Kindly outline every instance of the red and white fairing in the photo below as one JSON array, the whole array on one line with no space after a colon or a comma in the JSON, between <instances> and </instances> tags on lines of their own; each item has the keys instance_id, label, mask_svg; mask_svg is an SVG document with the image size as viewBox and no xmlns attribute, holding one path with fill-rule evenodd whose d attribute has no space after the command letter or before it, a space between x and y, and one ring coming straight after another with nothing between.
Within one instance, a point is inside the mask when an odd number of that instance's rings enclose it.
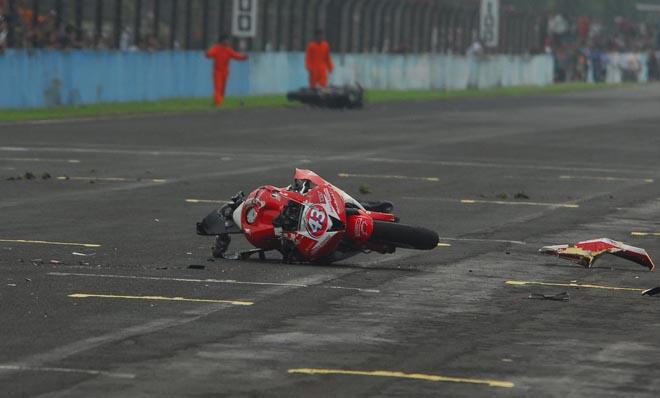
<instances>
[{"instance_id":1,"label":"red and white fairing","mask_svg":"<svg viewBox=\"0 0 660 398\"><path fill-rule=\"evenodd\" d=\"M373 230L373 222L372 213L365 210L355 199L309 170L296 169L295 180L310 181L314 187L304 194L286 189L268 185L259 188L249 194L244 202L236 211L235 215L240 215L239 225L250 243L257 247L268 250L277 248L282 237L294 243L298 251L304 258L312 261L326 257L336 250L346 234L356 243L365 243L369 238ZM290 200L303 205L298 228L294 231L283 231L273 226L273 219L281 213ZM347 218L346 209L347 201L360 209L360 213ZM395 216L383 215L387 218Z\"/></svg>"},{"instance_id":2,"label":"red and white fairing","mask_svg":"<svg viewBox=\"0 0 660 398\"><path fill-rule=\"evenodd\" d=\"M632 246L621 242L606 238L602 238L579 242L573 245L563 245L545 246L538 251L546 254L555 255L562 258L576 262L584 266L589 268L597 258L604 254L611 254L639 264L645 266L651 271L655 270L655 265L648 253L644 249Z\"/></svg>"},{"instance_id":3,"label":"red and white fairing","mask_svg":"<svg viewBox=\"0 0 660 398\"><path fill-rule=\"evenodd\" d=\"M324 184L316 187L306 194L301 219L301 227L298 231L285 233L288 239L296 242L299 252L313 260L324 257L335 250L341 241L345 229L336 227L346 225L345 201L333 188L330 184Z\"/></svg>"}]
</instances>

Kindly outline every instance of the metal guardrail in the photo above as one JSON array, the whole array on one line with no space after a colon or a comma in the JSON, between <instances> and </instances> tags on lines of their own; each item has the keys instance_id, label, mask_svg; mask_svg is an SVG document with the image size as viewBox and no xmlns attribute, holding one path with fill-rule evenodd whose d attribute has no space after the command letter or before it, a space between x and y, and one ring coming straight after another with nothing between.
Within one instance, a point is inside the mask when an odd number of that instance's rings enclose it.
<instances>
[{"instance_id":1,"label":"metal guardrail","mask_svg":"<svg viewBox=\"0 0 660 398\"><path fill-rule=\"evenodd\" d=\"M467 0L458 2L447 0L259 0L257 36L235 44L252 51L302 51L318 27L324 29L334 51L347 53L374 52L384 53L393 52L412 53L427 52L462 53L478 37L479 21L479 0ZM223 32L230 32L232 0L5 0L5 12L10 18L8 40L10 47L39 47L33 31L41 28L42 18L48 18L50 28L60 35L65 26L73 26L78 40L84 42L84 47L98 47L101 41L108 48L120 48L127 45L142 48L148 40L156 44L159 49L174 48L197 49L205 48ZM501 16L499 53L525 53L540 50L545 33L543 20L540 16L503 7ZM26 15L31 15L31 20L26 20Z\"/></svg>"}]
</instances>

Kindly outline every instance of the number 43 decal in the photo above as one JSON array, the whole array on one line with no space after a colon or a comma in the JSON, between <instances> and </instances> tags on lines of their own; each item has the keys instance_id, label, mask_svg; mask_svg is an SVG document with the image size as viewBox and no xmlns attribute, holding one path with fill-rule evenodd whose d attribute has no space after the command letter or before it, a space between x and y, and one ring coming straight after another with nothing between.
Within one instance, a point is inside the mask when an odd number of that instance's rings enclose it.
<instances>
[{"instance_id":1,"label":"number 43 decal","mask_svg":"<svg viewBox=\"0 0 660 398\"><path fill-rule=\"evenodd\" d=\"M326 231L328 223L328 217L325 211L321 206L316 205L308 211L307 216L306 224L308 232L315 237L320 237Z\"/></svg>"}]
</instances>

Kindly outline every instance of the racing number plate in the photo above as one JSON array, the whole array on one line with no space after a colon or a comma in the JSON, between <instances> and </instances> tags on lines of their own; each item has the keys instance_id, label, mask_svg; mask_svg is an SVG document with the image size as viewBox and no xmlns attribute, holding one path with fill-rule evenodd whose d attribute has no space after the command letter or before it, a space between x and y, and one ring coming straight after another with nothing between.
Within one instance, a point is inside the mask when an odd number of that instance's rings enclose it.
<instances>
[{"instance_id":1,"label":"racing number plate","mask_svg":"<svg viewBox=\"0 0 660 398\"><path fill-rule=\"evenodd\" d=\"M313 237L319 239L327 231L329 222L329 218L325 210L319 205L312 205L308 210L305 217L305 221L307 232Z\"/></svg>"}]
</instances>

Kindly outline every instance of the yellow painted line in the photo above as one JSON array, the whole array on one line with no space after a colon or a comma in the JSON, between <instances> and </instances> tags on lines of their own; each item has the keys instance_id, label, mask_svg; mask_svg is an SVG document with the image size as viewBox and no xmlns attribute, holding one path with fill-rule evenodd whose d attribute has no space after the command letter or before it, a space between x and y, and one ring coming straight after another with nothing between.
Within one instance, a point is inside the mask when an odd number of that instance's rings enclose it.
<instances>
[{"instance_id":1,"label":"yellow painted line","mask_svg":"<svg viewBox=\"0 0 660 398\"><path fill-rule=\"evenodd\" d=\"M529 281L507 280L506 284L510 285L523 286L527 285L546 286L561 287L582 288L597 289L610 290L627 291L642 292L647 289L624 287L609 286L588 284L568 283L553 283L543 282Z\"/></svg>"},{"instance_id":2,"label":"yellow painted line","mask_svg":"<svg viewBox=\"0 0 660 398\"><path fill-rule=\"evenodd\" d=\"M228 304L245 306L249 306L254 304L253 302L247 301L223 300L207 299L197 299L178 297L150 296L113 295L107 294L91 294L77 293L68 295L71 298L102 298L119 299L140 300L163 301L171 301L194 302L211 303Z\"/></svg>"},{"instance_id":3,"label":"yellow painted line","mask_svg":"<svg viewBox=\"0 0 660 398\"><path fill-rule=\"evenodd\" d=\"M451 247L452 245L448 243L438 243L437 246L440 247Z\"/></svg>"},{"instance_id":4,"label":"yellow painted line","mask_svg":"<svg viewBox=\"0 0 660 398\"><path fill-rule=\"evenodd\" d=\"M61 159L27 158L0 158L0 160L7 161L12 161L35 162L62 162L75 164L80 163L80 160L74 159Z\"/></svg>"},{"instance_id":5,"label":"yellow painted line","mask_svg":"<svg viewBox=\"0 0 660 398\"><path fill-rule=\"evenodd\" d=\"M496 387L511 388L515 386L513 382L485 379L454 377L430 374L412 373L407 373L395 371L383 371L381 370L367 371L332 369L297 368L288 370L289 374L331 375L348 375L365 376L384 377L408 379L420 380L436 382L451 382L458 383L481 384Z\"/></svg>"},{"instance_id":6,"label":"yellow painted line","mask_svg":"<svg viewBox=\"0 0 660 398\"><path fill-rule=\"evenodd\" d=\"M653 178L635 178L617 177L613 177L605 176L607 177L599 176L559 176L559 180L583 180L606 181L640 181L648 183L654 182Z\"/></svg>"},{"instance_id":7,"label":"yellow painted line","mask_svg":"<svg viewBox=\"0 0 660 398\"><path fill-rule=\"evenodd\" d=\"M11 239L0 239L0 242L5 243L16 243L39 244L51 245L74 246L79 246L91 248L97 248L102 246L100 244L90 243L85 243L63 242L58 242L35 240Z\"/></svg>"},{"instance_id":8,"label":"yellow painted line","mask_svg":"<svg viewBox=\"0 0 660 398\"><path fill-rule=\"evenodd\" d=\"M558 203L528 202L500 201L479 200L467 199L461 199L459 203L466 204L485 204L508 205L512 205L535 206L556 207L569 208L579 208L579 205L576 204Z\"/></svg>"},{"instance_id":9,"label":"yellow painted line","mask_svg":"<svg viewBox=\"0 0 660 398\"><path fill-rule=\"evenodd\" d=\"M69 180L90 181L95 181L118 182L124 182L143 181L161 183L168 181L165 179L155 179L133 178L111 177L89 177L67 176L58 176L57 179L63 181Z\"/></svg>"},{"instance_id":10,"label":"yellow painted line","mask_svg":"<svg viewBox=\"0 0 660 398\"><path fill-rule=\"evenodd\" d=\"M416 177L412 176L392 175L384 175L362 174L339 173L337 176L345 178L353 177L360 178L374 178L389 179L412 180L418 180L434 182L439 182L439 178L435 177Z\"/></svg>"},{"instance_id":11,"label":"yellow painted line","mask_svg":"<svg viewBox=\"0 0 660 398\"><path fill-rule=\"evenodd\" d=\"M631 232L631 235L634 236L656 236L660 237L660 232Z\"/></svg>"},{"instance_id":12,"label":"yellow painted line","mask_svg":"<svg viewBox=\"0 0 660 398\"><path fill-rule=\"evenodd\" d=\"M211 203L222 204L229 203L228 201L218 200L202 199L189 198L185 199L185 202L190 203Z\"/></svg>"}]
</instances>

